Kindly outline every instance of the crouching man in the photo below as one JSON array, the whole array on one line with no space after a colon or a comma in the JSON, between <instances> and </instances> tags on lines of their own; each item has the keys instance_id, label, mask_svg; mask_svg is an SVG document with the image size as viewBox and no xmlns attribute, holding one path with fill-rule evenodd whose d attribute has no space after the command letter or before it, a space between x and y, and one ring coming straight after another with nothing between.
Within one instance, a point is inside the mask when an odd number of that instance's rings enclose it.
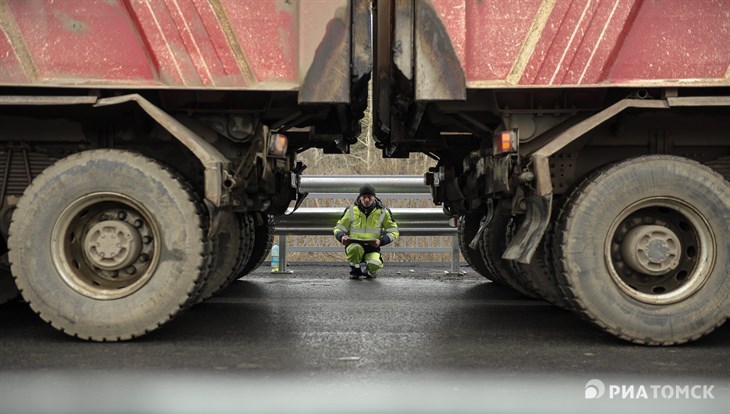
<instances>
[{"instance_id":1,"label":"crouching man","mask_svg":"<svg viewBox=\"0 0 730 414\"><path fill-rule=\"evenodd\" d=\"M350 279L375 278L378 271L383 268L383 263L379 248L396 240L399 235L398 227L389 209L385 207L377 197L373 185L366 184L361 187L355 204L345 209L342 216L337 223L333 230L335 236L339 242L346 246L346 256L351 268Z\"/></svg>"}]
</instances>

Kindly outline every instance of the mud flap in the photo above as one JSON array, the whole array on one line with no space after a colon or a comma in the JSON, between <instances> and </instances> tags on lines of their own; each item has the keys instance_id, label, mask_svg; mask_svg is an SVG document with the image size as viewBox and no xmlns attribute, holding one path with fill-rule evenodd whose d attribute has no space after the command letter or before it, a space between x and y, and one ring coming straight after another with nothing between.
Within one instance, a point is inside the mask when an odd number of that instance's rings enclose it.
<instances>
[{"instance_id":1,"label":"mud flap","mask_svg":"<svg viewBox=\"0 0 730 414\"><path fill-rule=\"evenodd\" d=\"M553 194L550 193L544 196L534 195L527 197L527 213L517 232L508 245L502 257L503 259L512 260L522 263L529 264L548 226L551 215Z\"/></svg>"},{"instance_id":2,"label":"mud flap","mask_svg":"<svg viewBox=\"0 0 730 414\"><path fill-rule=\"evenodd\" d=\"M296 202L293 208L284 215L290 215L294 213L301 205L309 193L307 192L300 192L297 190Z\"/></svg>"},{"instance_id":3,"label":"mud flap","mask_svg":"<svg viewBox=\"0 0 730 414\"><path fill-rule=\"evenodd\" d=\"M294 188L296 193L295 204L293 208L284 213L284 215L290 215L294 213L301 205L309 193L301 191L301 175L303 171L308 167L299 161L291 172L292 183L292 187Z\"/></svg>"},{"instance_id":4,"label":"mud flap","mask_svg":"<svg viewBox=\"0 0 730 414\"><path fill-rule=\"evenodd\" d=\"M479 250L479 242L481 239L484 231L492 220L494 214L494 210L493 203L492 199L487 199L487 212L480 222L480 226L477 232L474 237L468 245L471 249L475 250Z\"/></svg>"}]
</instances>

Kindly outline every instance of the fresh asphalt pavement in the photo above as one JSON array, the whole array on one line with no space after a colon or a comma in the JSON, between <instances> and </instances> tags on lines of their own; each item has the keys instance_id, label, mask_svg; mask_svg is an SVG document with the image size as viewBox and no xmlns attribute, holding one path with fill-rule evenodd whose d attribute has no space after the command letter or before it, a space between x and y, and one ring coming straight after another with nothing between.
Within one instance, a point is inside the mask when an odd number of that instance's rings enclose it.
<instances>
[{"instance_id":1,"label":"fresh asphalt pavement","mask_svg":"<svg viewBox=\"0 0 730 414\"><path fill-rule=\"evenodd\" d=\"M244 404L254 412L317 412L326 407L351 412L445 412L477 412L490 408L500 411L515 404L524 411L553 412L539 398L550 399L563 411L656 409L730 412L730 323L694 343L671 347L647 347L630 344L615 338L566 311L537 300L526 299L467 270L466 275L445 274L448 264L389 264L376 280L349 281L344 265L292 263L289 268L294 273L272 275L265 267L238 281L220 295L185 312L155 332L133 341L120 343L90 343L69 337L44 324L22 301L0 307L0 412L194 412L204 393L187 389L215 389L221 396L204 404L210 412L227 412ZM711 386L711 399L650 398L646 407L630 394L588 408L584 396L590 379L600 379L610 391L612 386L691 385ZM43 401L59 401L58 396L80 395L88 406L72 398L67 405L43 405ZM162 385L177 384L169 400L158 396ZM296 403L277 397L280 389L301 397ZM140 395L140 406L128 407L130 393ZM328 401L313 394L315 388L321 393L335 393ZM400 398L378 399L398 388ZM480 392L492 392L487 405ZM351 397L343 398L339 390L344 386ZM115 405L108 397L109 392L121 401ZM100 403L92 396L107 395ZM265 400L269 405L250 405ZM525 399L520 389L531 395Z\"/></svg>"}]
</instances>

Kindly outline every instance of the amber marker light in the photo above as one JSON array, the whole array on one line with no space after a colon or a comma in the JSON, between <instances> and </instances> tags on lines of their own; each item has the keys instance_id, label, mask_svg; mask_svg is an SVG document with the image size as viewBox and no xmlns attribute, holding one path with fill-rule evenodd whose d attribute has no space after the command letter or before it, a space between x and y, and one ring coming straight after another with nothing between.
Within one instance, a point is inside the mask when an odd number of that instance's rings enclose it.
<instances>
[{"instance_id":1,"label":"amber marker light","mask_svg":"<svg viewBox=\"0 0 730 414\"><path fill-rule=\"evenodd\" d=\"M288 139L285 135L281 134L273 134L270 141L269 150L269 155L278 156L285 156L288 146Z\"/></svg>"},{"instance_id":2,"label":"amber marker light","mask_svg":"<svg viewBox=\"0 0 730 414\"><path fill-rule=\"evenodd\" d=\"M515 131L500 131L495 134L494 139L494 155L498 155L508 153L512 153L517 152L517 136Z\"/></svg>"}]
</instances>

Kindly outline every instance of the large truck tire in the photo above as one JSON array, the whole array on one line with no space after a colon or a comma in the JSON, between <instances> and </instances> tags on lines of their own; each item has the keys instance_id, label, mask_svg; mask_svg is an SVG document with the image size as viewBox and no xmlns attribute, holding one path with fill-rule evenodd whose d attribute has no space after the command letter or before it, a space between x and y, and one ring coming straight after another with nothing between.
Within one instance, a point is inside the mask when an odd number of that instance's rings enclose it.
<instances>
[{"instance_id":1,"label":"large truck tire","mask_svg":"<svg viewBox=\"0 0 730 414\"><path fill-rule=\"evenodd\" d=\"M9 229L10 266L24 298L41 318L66 334L96 341L112 341L127 340L151 332L167 322L194 299L207 275L212 248L207 236L207 218L205 208L181 178L155 161L131 152L116 150L94 150L73 155L56 162L33 181L20 199Z\"/></svg>"},{"instance_id":2,"label":"large truck tire","mask_svg":"<svg viewBox=\"0 0 730 414\"><path fill-rule=\"evenodd\" d=\"M521 294L530 298L537 299L541 298L526 282L522 273L516 271L515 267L507 260L501 258L506 248L507 244L507 238L511 217L507 215L495 214L490 222L483 232L480 247L480 251L485 264L489 270L490 274L498 274L507 286Z\"/></svg>"},{"instance_id":3,"label":"large truck tire","mask_svg":"<svg viewBox=\"0 0 730 414\"><path fill-rule=\"evenodd\" d=\"M525 280L530 289L548 302L564 309L570 309L570 304L561 290L553 269L548 260L548 254L545 250L544 240L538 248L529 264L515 262L511 265L517 269L515 271L521 273L521 280Z\"/></svg>"},{"instance_id":4,"label":"large truck tire","mask_svg":"<svg viewBox=\"0 0 730 414\"><path fill-rule=\"evenodd\" d=\"M615 336L635 343L651 345L671 345L691 341L707 334L724 323L728 316L730 303L730 184L709 168L691 160L673 156L656 155L639 157L616 164L599 171L586 180L573 191L559 215L557 232L553 245L558 276L562 281L574 310Z\"/></svg>"},{"instance_id":5,"label":"large truck tire","mask_svg":"<svg viewBox=\"0 0 730 414\"><path fill-rule=\"evenodd\" d=\"M471 214L458 217L457 231L460 251L469 266L482 276L501 285L505 284L499 274L493 273L487 265L481 253L481 249L478 245L477 249L472 249L469 245L475 236L479 228L482 219L485 215L475 214ZM479 239L479 245L483 241Z\"/></svg>"},{"instance_id":6,"label":"large truck tire","mask_svg":"<svg viewBox=\"0 0 730 414\"><path fill-rule=\"evenodd\" d=\"M255 217L250 215L254 228L253 245L249 259L242 265L233 280L235 280L248 274L258 268L264 261L271 251L273 244L275 227L273 217L267 214L261 214Z\"/></svg>"},{"instance_id":7,"label":"large truck tire","mask_svg":"<svg viewBox=\"0 0 730 414\"><path fill-rule=\"evenodd\" d=\"M239 214L227 211L222 219L221 228L216 236L217 246L216 264L213 273L209 279L198 302L201 302L219 294L223 291L234 281L239 278L239 270L250 259L254 244L254 224L251 214Z\"/></svg>"},{"instance_id":8,"label":"large truck tire","mask_svg":"<svg viewBox=\"0 0 730 414\"><path fill-rule=\"evenodd\" d=\"M9 265L7 248L4 237L0 236L0 305L7 303L17 298L20 294L20 293L16 286L14 278L12 276Z\"/></svg>"},{"instance_id":9,"label":"large truck tire","mask_svg":"<svg viewBox=\"0 0 730 414\"><path fill-rule=\"evenodd\" d=\"M554 266L551 264L552 260L552 251L548 250L548 239L553 231L548 231L542 239L529 264L512 261L510 264L514 271L520 275L519 279L524 281L524 284L541 297L548 302L564 309L570 309L570 304L562 290L559 282L555 274ZM513 216L510 228L512 230L507 236L507 240L510 241L516 228L516 222ZM553 217L558 216L555 212L559 207L559 203L554 203L553 212ZM553 228L554 224L549 227Z\"/></svg>"}]
</instances>

